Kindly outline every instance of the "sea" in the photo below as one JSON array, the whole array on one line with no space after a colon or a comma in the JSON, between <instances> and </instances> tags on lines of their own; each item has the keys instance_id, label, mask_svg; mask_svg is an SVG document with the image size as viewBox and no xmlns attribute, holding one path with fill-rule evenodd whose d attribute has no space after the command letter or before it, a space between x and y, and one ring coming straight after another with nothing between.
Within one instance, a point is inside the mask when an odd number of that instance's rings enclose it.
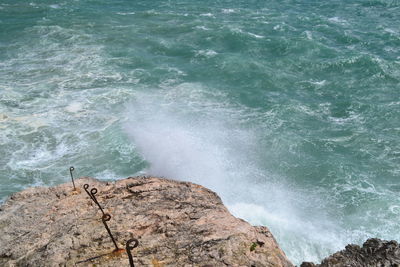
<instances>
[{"instance_id":1,"label":"sea","mask_svg":"<svg viewBox=\"0 0 400 267\"><path fill-rule=\"evenodd\" d=\"M231 213L255 225L267 225L292 263L318 261L351 243L360 245L369 237L400 240L400 0L147 0L0 0L0 198L2 203L13 193L32 186L51 186L70 181L69 166L75 166L74 177L89 176L108 181L138 175L153 175L197 183L217 192Z\"/></svg>"}]
</instances>

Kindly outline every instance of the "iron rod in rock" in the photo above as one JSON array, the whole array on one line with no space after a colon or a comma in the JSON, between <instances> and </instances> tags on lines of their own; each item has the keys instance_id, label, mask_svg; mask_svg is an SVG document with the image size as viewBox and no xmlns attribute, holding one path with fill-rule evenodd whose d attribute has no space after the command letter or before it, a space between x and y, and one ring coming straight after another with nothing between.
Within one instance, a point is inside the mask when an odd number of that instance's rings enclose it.
<instances>
[{"instance_id":1,"label":"iron rod in rock","mask_svg":"<svg viewBox=\"0 0 400 267\"><path fill-rule=\"evenodd\" d=\"M119 248L109 228L106 222L110 220L111 219L111 215L107 213L102 215L102 221L109 235L112 240L112 242L113 242L116 249L115 250L116 252L117 250L118 252Z\"/></svg>"},{"instance_id":2,"label":"iron rod in rock","mask_svg":"<svg viewBox=\"0 0 400 267\"><path fill-rule=\"evenodd\" d=\"M130 266L130 267L134 267L133 257L131 251L132 250L136 247L137 247L139 243L137 239L133 238L131 239L129 239L126 243L126 251L128 255ZM134 242L134 243L132 246L131 243Z\"/></svg>"},{"instance_id":3,"label":"iron rod in rock","mask_svg":"<svg viewBox=\"0 0 400 267\"><path fill-rule=\"evenodd\" d=\"M74 171L74 167L72 166L68 169L70 170L70 174L72 182L74 189L74 191L76 191L76 187L74 181L74 180L72 172Z\"/></svg>"},{"instance_id":4,"label":"iron rod in rock","mask_svg":"<svg viewBox=\"0 0 400 267\"><path fill-rule=\"evenodd\" d=\"M105 214L104 211L98 201L95 195L96 195L98 191L97 188L92 188L89 193L89 190L88 192L89 184L84 184L84 186L83 187L86 192L92 200L99 208L103 215Z\"/></svg>"}]
</instances>

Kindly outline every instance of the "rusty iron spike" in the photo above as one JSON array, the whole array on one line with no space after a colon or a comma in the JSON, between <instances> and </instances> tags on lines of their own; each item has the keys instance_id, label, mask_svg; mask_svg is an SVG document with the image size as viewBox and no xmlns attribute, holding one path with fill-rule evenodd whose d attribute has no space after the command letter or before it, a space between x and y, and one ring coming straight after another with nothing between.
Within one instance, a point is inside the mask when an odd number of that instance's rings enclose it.
<instances>
[{"instance_id":1,"label":"rusty iron spike","mask_svg":"<svg viewBox=\"0 0 400 267\"><path fill-rule=\"evenodd\" d=\"M111 215L107 213L104 213L102 217L102 221L115 247L115 251L118 251L119 249L119 248L109 228L107 224L107 220L108 222L111 218Z\"/></svg>"},{"instance_id":2,"label":"rusty iron spike","mask_svg":"<svg viewBox=\"0 0 400 267\"><path fill-rule=\"evenodd\" d=\"M138 246L139 242L137 239L133 238L131 239L129 239L126 243L126 251L128 255L130 266L130 267L134 267L133 257L131 251L132 250L136 247ZM132 246L131 243L134 242L134 243Z\"/></svg>"},{"instance_id":3,"label":"rusty iron spike","mask_svg":"<svg viewBox=\"0 0 400 267\"><path fill-rule=\"evenodd\" d=\"M73 175L72 172L74 171L74 167L72 165L69 169L72 182L74 189L74 191L76 191L76 187L74 181Z\"/></svg>"}]
</instances>

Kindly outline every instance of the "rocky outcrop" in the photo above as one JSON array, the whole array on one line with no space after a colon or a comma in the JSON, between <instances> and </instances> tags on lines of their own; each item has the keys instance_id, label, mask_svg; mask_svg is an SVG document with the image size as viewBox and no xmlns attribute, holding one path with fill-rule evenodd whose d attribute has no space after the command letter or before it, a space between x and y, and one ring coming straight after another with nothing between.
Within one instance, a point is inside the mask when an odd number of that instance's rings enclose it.
<instances>
[{"instance_id":1,"label":"rocky outcrop","mask_svg":"<svg viewBox=\"0 0 400 267\"><path fill-rule=\"evenodd\" d=\"M334 254L324 259L320 264L316 264L308 262L303 262L300 267L340 267L344 266L349 267L396 267L400 267L400 245L395 241L385 241L374 238L372 239L368 239L361 247L357 245L347 245L345 249Z\"/></svg>"},{"instance_id":2,"label":"rocky outcrop","mask_svg":"<svg viewBox=\"0 0 400 267\"><path fill-rule=\"evenodd\" d=\"M132 250L134 266L292 266L268 229L260 226L254 227L246 222L231 215L214 192L196 184L149 177L138 177L125 179L110 183L101 182L92 178L82 178L75 181L79 192L73 191L70 183L48 188L31 188L15 194L0 208L0 266L129 266L127 254L125 250L125 242L133 237L138 239L140 245ZM105 213L112 215L110 220L106 217L82 187L86 183L99 190L95 196ZM119 250L116 249L103 223L106 223L114 237Z\"/></svg>"}]
</instances>

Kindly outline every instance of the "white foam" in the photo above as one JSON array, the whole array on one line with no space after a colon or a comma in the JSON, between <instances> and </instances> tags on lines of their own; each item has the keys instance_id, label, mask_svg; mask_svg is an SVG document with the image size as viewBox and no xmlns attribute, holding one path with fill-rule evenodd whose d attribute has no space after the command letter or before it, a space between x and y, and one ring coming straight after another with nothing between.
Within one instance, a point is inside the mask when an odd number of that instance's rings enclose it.
<instances>
[{"instance_id":1,"label":"white foam","mask_svg":"<svg viewBox=\"0 0 400 267\"><path fill-rule=\"evenodd\" d=\"M149 163L148 174L195 182L216 191L234 214L255 224L268 225L278 239L284 241L284 248L295 263L304 260L318 260L344 245L345 240L334 222L330 221L324 211L324 201L311 192L297 192L288 185L283 177L275 177L260 166L258 147L259 140L257 129L249 129L240 126L240 121L244 121L242 114L252 114L250 110L245 111L228 102L226 96L214 90L209 90L198 84L183 84L176 87L165 88L162 92L156 91L137 94L135 102L128 106L126 117L129 118L125 126L127 132L144 158Z\"/></svg>"},{"instance_id":2,"label":"white foam","mask_svg":"<svg viewBox=\"0 0 400 267\"><path fill-rule=\"evenodd\" d=\"M204 26L197 26L194 28L207 31L207 30L211 30L210 29Z\"/></svg>"},{"instance_id":3,"label":"white foam","mask_svg":"<svg viewBox=\"0 0 400 267\"><path fill-rule=\"evenodd\" d=\"M67 111L71 113L76 113L82 110L83 106L83 104L79 102L72 102L64 109Z\"/></svg>"},{"instance_id":4,"label":"white foam","mask_svg":"<svg viewBox=\"0 0 400 267\"><path fill-rule=\"evenodd\" d=\"M389 208L390 212L396 214L400 215L400 206L396 205L391 205Z\"/></svg>"},{"instance_id":5,"label":"white foam","mask_svg":"<svg viewBox=\"0 0 400 267\"><path fill-rule=\"evenodd\" d=\"M249 35L255 38L260 39L265 38L265 36L259 35L249 32L248 31L248 35Z\"/></svg>"},{"instance_id":6,"label":"white foam","mask_svg":"<svg viewBox=\"0 0 400 267\"><path fill-rule=\"evenodd\" d=\"M312 32L310 31L305 31L306 36L308 40L312 40L313 39Z\"/></svg>"},{"instance_id":7,"label":"white foam","mask_svg":"<svg viewBox=\"0 0 400 267\"><path fill-rule=\"evenodd\" d=\"M118 15L124 15L122 16L129 15L133 15L137 13L133 12L117 12Z\"/></svg>"},{"instance_id":8,"label":"white foam","mask_svg":"<svg viewBox=\"0 0 400 267\"><path fill-rule=\"evenodd\" d=\"M100 180L117 180L121 178L121 177L116 174L116 173L111 170L105 170L101 172L95 174L95 177Z\"/></svg>"},{"instance_id":9,"label":"white foam","mask_svg":"<svg viewBox=\"0 0 400 267\"><path fill-rule=\"evenodd\" d=\"M200 16L207 17L213 17L215 16L211 13L202 13L204 14L200 14Z\"/></svg>"},{"instance_id":10,"label":"white foam","mask_svg":"<svg viewBox=\"0 0 400 267\"><path fill-rule=\"evenodd\" d=\"M236 11L233 9L222 9L222 13L227 14L235 13Z\"/></svg>"},{"instance_id":11,"label":"white foam","mask_svg":"<svg viewBox=\"0 0 400 267\"><path fill-rule=\"evenodd\" d=\"M332 18L328 18L328 22L329 21L333 23L344 25L348 24L348 22L344 19L337 17L330 17Z\"/></svg>"},{"instance_id":12,"label":"white foam","mask_svg":"<svg viewBox=\"0 0 400 267\"><path fill-rule=\"evenodd\" d=\"M384 31L391 34L395 35L399 33L397 31L390 28L385 28Z\"/></svg>"},{"instance_id":13,"label":"white foam","mask_svg":"<svg viewBox=\"0 0 400 267\"><path fill-rule=\"evenodd\" d=\"M196 56L204 56L209 58L212 57L216 56L218 53L216 51L208 49L209 50L200 50L196 52Z\"/></svg>"},{"instance_id":14,"label":"white foam","mask_svg":"<svg viewBox=\"0 0 400 267\"><path fill-rule=\"evenodd\" d=\"M235 152L229 150L239 150L247 145L242 140L251 140L250 134L240 129L233 128L227 132L225 126L218 119L212 118L205 120L200 118L207 115L209 110L205 109L206 113L201 114L203 107L219 109L222 103L207 103L203 97L206 93L196 85L185 84L180 87L172 88L162 97L156 95L148 96L142 95L140 101L133 104L128 110L130 121L126 126L128 132L143 155L151 164L149 172L156 175L166 176L184 180L187 179L214 188L218 188L222 186L220 179L224 180L233 171L232 166L241 166L240 162L236 162L237 158L227 155ZM224 147L227 142L235 143L236 147ZM197 111L199 116L192 117Z\"/></svg>"},{"instance_id":15,"label":"white foam","mask_svg":"<svg viewBox=\"0 0 400 267\"><path fill-rule=\"evenodd\" d=\"M232 214L249 222L254 225L267 225L275 236L279 239L286 242L280 244L283 250L287 252L295 263L299 263L303 261L309 261L318 262L324 257L336 250L342 249L345 245L344 236L335 231L335 226L331 223L323 218L321 218L321 222L317 224L312 220L307 221L300 217L295 210L290 209L284 201L276 210L268 209L264 206L258 205L251 203L237 203L228 207ZM301 248L298 248L299 244L301 244Z\"/></svg>"}]
</instances>

